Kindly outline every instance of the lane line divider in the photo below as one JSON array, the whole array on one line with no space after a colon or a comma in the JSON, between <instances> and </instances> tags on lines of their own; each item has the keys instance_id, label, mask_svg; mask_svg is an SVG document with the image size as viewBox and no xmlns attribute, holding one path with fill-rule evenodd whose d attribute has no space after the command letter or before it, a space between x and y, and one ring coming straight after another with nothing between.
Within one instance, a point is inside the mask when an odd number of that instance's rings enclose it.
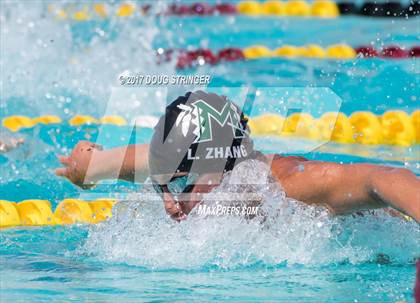
<instances>
[{"instance_id":1,"label":"lane line divider","mask_svg":"<svg viewBox=\"0 0 420 303\"><path fill-rule=\"evenodd\" d=\"M303 46L285 45L272 49L263 45L254 45L243 48L229 47L214 51L205 48L201 48L193 50L177 49L168 49L158 48L156 52L158 64L176 59L176 67L179 69L189 68L208 64L213 65L221 63L245 60L252 60L264 58L278 58L296 59L303 58L333 60L348 60L378 57L384 59L411 59L420 57L420 46L402 47L395 45L386 46L376 50L373 46L364 46L352 47L346 44L335 44L325 47L315 44L309 44Z\"/></svg>"},{"instance_id":2,"label":"lane line divider","mask_svg":"<svg viewBox=\"0 0 420 303\"><path fill-rule=\"evenodd\" d=\"M416 16L420 14L420 6L418 1L411 1L407 3L390 2L382 3L375 1L367 1L359 5L351 1L338 3L328 0L317 0L313 1L293 0L286 1L270 0L263 2L251 0L247 0L236 3L226 3L210 4L203 2L199 2L191 4L170 4L164 12L155 15L162 14L166 16L203 16L226 15L240 15L254 17L267 17L336 18L342 15L355 15L367 17L397 17L404 18ZM115 16L119 18L129 18L145 16L151 14L153 8L151 4L145 4L141 5L131 2L112 5L98 2L93 4L84 4L82 7L73 5L63 5L61 6L49 5L48 10L60 20L71 20L82 22L93 20L102 20L108 17Z\"/></svg>"},{"instance_id":3,"label":"lane line divider","mask_svg":"<svg viewBox=\"0 0 420 303\"><path fill-rule=\"evenodd\" d=\"M248 125L253 136L266 136L295 137L313 140L331 140L337 143L374 145L379 144L408 147L420 143L420 109L410 114L399 110L390 110L381 115L366 111L353 112L349 117L342 113L326 113L317 119L306 113L295 113L287 117L276 114L266 114L248 118ZM25 116L10 116L2 119L2 125L11 131L16 132L23 129L31 128L37 125L66 123L61 118L51 115L32 118ZM87 125L93 125L108 124L118 126L128 125L126 119L120 116L112 115L97 118L86 115L76 115L67 121L68 125L76 127ZM135 120L137 126L153 128L157 120L145 115L146 123L139 121L140 117Z\"/></svg>"},{"instance_id":4,"label":"lane line divider","mask_svg":"<svg viewBox=\"0 0 420 303\"><path fill-rule=\"evenodd\" d=\"M21 226L34 226L57 225L63 225L79 223L88 224L95 224L106 220L112 217L112 207L117 201L113 199L99 199L92 201L87 201L76 199L64 199L58 204L54 211L51 206L51 202L47 200L31 199L21 201L17 203L12 201L0 200L0 228L7 228Z\"/></svg>"}]
</instances>

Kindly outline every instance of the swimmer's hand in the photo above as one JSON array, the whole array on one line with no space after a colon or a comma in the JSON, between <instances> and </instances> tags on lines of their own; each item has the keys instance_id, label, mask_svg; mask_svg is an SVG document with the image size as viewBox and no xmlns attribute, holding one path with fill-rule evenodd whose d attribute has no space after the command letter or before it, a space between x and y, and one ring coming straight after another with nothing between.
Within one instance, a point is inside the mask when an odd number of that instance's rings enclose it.
<instances>
[{"instance_id":1,"label":"swimmer's hand","mask_svg":"<svg viewBox=\"0 0 420 303\"><path fill-rule=\"evenodd\" d=\"M89 164L92 158L93 153L97 152L102 150L102 147L91 142L85 141L80 141L74 148L70 155L71 156L58 156L60 163L66 167L56 169L56 175L65 177L73 183L78 186L84 189L88 189L95 186L94 173L95 167L89 167ZM89 175L88 172L88 166L89 168Z\"/></svg>"},{"instance_id":2,"label":"swimmer's hand","mask_svg":"<svg viewBox=\"0 0 420 303\"><path fill-rule=\"evenodd\" d=\"M164 198L164 204L166 212L170 217L172 219L178 222L182 221L187 219L187 215L183 212L178 202L177 204L174 200L170 199L165 199L165 196Z\"/></svg>"},{"instance_id":3,"label":"swimmer's hand","mask_svg":"<svg viewBox=\"0 0 420 303\"><path fill-rule=\"evenodd\" d=\"M148 174L148 152L149 146L146 144L140 144L117 147L111 149L103 150L101 146L91 142L85 141L80 141L74 148L70 156L59 156L59 160L65 167L56 169L56 175L65 177L75 184L85 189L90 188L98 181L109 179L119 179L134 182L141 182Z\"/></svg>"},{"instance_id":4,"label":"swimmer's hand","mask_svg":"<svg viewBox=\"0 0 420 303\"><path fill-rule=\"evenodd\" d=\"M187 215L185 214L181 211L182 212L179 212L173 215L171 215L171 219L172 219L178 222L182 221L187 219Z\"/></svg>"}]
</instances>

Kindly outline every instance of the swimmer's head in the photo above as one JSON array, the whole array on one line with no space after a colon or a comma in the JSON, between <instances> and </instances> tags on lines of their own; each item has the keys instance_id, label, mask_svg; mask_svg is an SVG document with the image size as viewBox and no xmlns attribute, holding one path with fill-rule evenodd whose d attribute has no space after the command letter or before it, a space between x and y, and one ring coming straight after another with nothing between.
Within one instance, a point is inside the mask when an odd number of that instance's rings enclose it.
<instances>
[{"instance_id":1,"label":"swimmer's head","mask_svg":"<svg viewBox=\"0 0 420 303\"><path fill-rule=\"evenodd\" d=\"M184 96L180 96L167 107L165 115L161 117L155 129L149 149L149 165L151 176L156 190L173 194L199 191L206 191L218 181L224 173L233 169L237 164L254 156L253 144L249 136L249 129L247 125L247 120L239 107L227 98L216 94L197 91L188 93Z\"/></svg>"}]
</instances>

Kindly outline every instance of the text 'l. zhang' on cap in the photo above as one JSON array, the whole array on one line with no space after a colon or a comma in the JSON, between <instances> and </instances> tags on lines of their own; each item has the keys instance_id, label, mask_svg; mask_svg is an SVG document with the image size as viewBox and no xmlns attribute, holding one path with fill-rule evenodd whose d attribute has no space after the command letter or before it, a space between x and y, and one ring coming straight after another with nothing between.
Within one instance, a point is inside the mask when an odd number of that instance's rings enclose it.
<instances>
[{"instance_id":1,"label":"text 'l. zhang' on cap","mask_svg":"<svg viewBox=\"0 0 420 303\"><path fill-rule=\"evenodd\" d=\"M184 172L201 174L206 173L221 173L232 170L235 165L252 157L254 153L252 140L249 135L249 129L247 125L247 120L239 107L226 97L202 91L195 91L179 97L166 107L166 111L157 124L154 131L149 150L149 165L151 176L166 175L165 180L169 181L175 173Z\"/></svg>"}]
</instances>

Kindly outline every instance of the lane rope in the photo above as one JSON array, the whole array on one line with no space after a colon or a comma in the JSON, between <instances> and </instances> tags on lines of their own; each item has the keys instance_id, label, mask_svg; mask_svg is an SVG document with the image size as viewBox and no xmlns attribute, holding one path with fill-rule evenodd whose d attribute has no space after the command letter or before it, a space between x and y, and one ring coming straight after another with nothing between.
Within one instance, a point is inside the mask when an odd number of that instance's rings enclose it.
<instances>
[{"instance_id":1,"label":"lane rope","mask_svg":"<svg viewBox=\"0 0 420 303\"><path fill-rule=\"evenodd\" d=\"M242 49L240 48L231 47L222 49L217 52L204 48L194 50L174 49L168 49L158 48L156 52L158 64L170 61L176 57L176 67L179 69L201 66L207 64L214 65L219 63L266 58L272 58L281 57L290 59L297 58L304 58L334 60L347 60L378 57L385 59L394 59L415 58L420 57L420 46L414 46L410 48L401 47L395 45L385 46L380 49L376 49L371 46L366 46L352 47L346 44L335 44L325 47L315 44L310 44L302 46L283 45L274 49L271 49L263 45L254 45Z\"/></svg>"},{"instance_id":2,"label":"lane rope","mask_svg":"<svg viewBox=\"0 0 420 303\"><path fill-rule=\"evenodd\" d=\"M342 113L335 113L329 112L316 119L307 113L295 113L287 117L276 114L265 114L254 117L249 117L248 122L252 136L266 136L295 137L313 140L331 140L337 143L374 145L379 144L408 147L420 143L420 109L410 114L399 110L390 110L381 115L366 111L353 112L349 117ZM32 128L38 125L59 124L64 122L57 116L47 115L33 118L25 116L10 116L2 119L2 125L11 131L16 132L23 129ZM107 124L119 126L128 125L127 120L123 117L115 115L105 116L99 119L88 115L77 115L67 121L68 125L77 127L85 125L94 125ZM157 121L155 117L144 116L144 123L137 121L142 117L134 119L132 125L153 128Z\"/></svg>"},{"instance_id":3,"label":"lane rope","mask_svg":"<svg viewBox=\"0 0 420 303\"><path fill-rule=\"evenodd\" d=\"M287 117L273 114L266 114L250 119L249 124L251 130L251 134L255 136L263 136L296 137L319 141L322 140L330 140L334 142L346 144L354 144L375 145L380 144L407 147L420 143L420 109L409 115L405 112L396 110L397 111L387 111L383 115L378 116L370 112L356 112L348 117L342 113L326 113L317 119L306 113L295 113Z\"/></svg>"},{"instance_id":4,"label":"lane rope","mask_svg":"<svg viewBox=\"0 0 420 303\"><path fill-rule=\"evenodd\" d=\"M66 199L61 201L53 211L51 206L51 202L47 200L31 199L21 201L17 203L12 201L0 200L0 228L24 226L64 225L77 223L92 224L98 223L112 217L112 207L118 201L111 199L99 199L92 201L88 201L77 199Z\"/></svg>"},{"instance_id":5,"label":"lane rope","mask_svg":"<svg viewBox=\"0 0 420 303\"><path fill-rule=\"evenodd\" d=\"M256 1L241 1L236 4L230 3L226 3L208 4L204 2L189 4L180 4L176 3L169 5L163 15L172 16L202 16L225 15L242 15L254 17L274 16L277 17L304 17L327 18L335 18L341 15L353 15L375 17L410 17L420 15L420 7L418 1L411 1L407 3L392 2L380 3L376 3L376 1L368 1L359 5L353 2L341 2L337 3L329 0L316 0L311 2L300 0L279 1L275 0L269 0L264 2ZM115 16L121 18L128 18L139 17L151 14L152 8L152 4L146 4L140 5L132 2L115 5L110 5L98 2L91 5L85 4L81 7L70 5L59 6L49 5L48 10L61 20L69 19L77 21L86 21L98 19L104 19L110 16Z\"/></svg>"}]
</instances>

